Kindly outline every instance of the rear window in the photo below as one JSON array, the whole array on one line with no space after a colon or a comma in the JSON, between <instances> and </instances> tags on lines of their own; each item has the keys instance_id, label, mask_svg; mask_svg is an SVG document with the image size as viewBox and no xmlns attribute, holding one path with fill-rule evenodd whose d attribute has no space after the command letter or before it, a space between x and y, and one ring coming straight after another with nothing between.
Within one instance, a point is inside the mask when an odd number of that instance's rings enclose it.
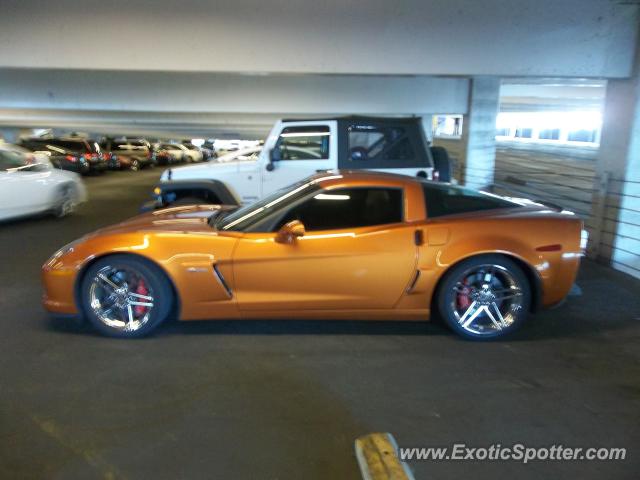
<instances>
[{"instance_id":1,"label":"rear window","mask_svg":"<svg viewBox=\"0 0 640 480\"><path fill-rule=\"evenodd\" d=\"M490 194L456 186L446 185L424 184L423 187L428 218L438 217L448 215L495 209L519 207L519 204L501 198Z\"/></svg>"},{"instance_id":2,"label":"rear window","mask_svg":"<svg viewBox=\"0 0 640 480\"><path fill-rule=\"evenodd\" d=\"M352 162L401 162L414 160L415 155L412 145L405 128L384 126L379 127L358 125L353 125L348 128L349 158Z\"/></svg>"},{"instance_id":3,"label":"rear window","mask_svg":"<svg viewBox=\"0 0 640 480\"><path fill-rule=\"evenodd\" d=\"M91 149L88 145L84 140L63 140L53 139L48 142L51 144L59 146L65 149L70 151L83 152L91 151Z\"/></svg>"}]
</instances>

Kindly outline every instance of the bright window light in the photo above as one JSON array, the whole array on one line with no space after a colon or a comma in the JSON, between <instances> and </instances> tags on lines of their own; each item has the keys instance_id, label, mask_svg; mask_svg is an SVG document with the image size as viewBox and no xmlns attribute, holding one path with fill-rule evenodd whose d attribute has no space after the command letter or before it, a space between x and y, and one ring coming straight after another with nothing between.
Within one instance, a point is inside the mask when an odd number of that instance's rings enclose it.
<instances>
[{"instance_id":1,"label":"bright window light","mask_svg":"<svg viewBox=\"0 0 640 480\"><path fill-rule=\"evenodd\" d=\"M349 195L341 194L324 194L322 193L315 196L314 195L314 199L323 200L349 200L350 196Z\"/></svg>"},{"instance_id":2,"label":"bright window light","mask_svg":"<svg viewBox=\"0 0 640 480\"><path fill-rule=\"evenodd\" d=\"M496 126L498 130L510 128L533 128L543 130L551 129L578 130L599 130L602 125L602 116L600 112L592 111L557 112L549 111L542 111L540 112L503 112L499 113Z\"/></svg>"}]
</instances>

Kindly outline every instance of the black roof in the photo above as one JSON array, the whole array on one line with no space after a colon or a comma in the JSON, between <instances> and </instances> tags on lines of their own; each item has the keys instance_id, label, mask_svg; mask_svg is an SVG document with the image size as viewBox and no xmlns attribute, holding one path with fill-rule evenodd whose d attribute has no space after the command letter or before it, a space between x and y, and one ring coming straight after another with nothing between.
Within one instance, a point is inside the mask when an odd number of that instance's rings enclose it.
<instances>
[{"instance_id":1,"label":"black roof","mask_svg":"<svg viewBox=\"0 0 640 480\"><path fill-rule=\"evenodd\" d=\"M283 122L321 121L345 121L378 122L386 122L391 121L394 123L413 123L420 121L420 117L415 116L411 117L401 117L387 116L389 117L374 116L348 115L346 116L316 118L292 118L282 119Z\"/></svg>"}]
</instances>

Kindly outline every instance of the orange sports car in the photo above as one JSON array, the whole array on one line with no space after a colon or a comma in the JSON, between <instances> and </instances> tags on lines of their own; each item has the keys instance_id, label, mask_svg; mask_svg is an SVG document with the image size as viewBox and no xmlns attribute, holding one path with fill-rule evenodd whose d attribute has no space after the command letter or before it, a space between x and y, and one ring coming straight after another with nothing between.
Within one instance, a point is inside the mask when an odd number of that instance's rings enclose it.
<instances>
[{"instance_id":1,"label":"orange sports car","mask_svg":"<svg viewBox=\"0 0 640 480\"><path fill-rule=\"evenodd\" d=\"M239 209L217 205L181 206L144 214L86 236L62 248L43 265L44 305L50 313L85 317L103 334L119 337L136 337L148 334L172 314L183 320L260 318L425 320L436 310L454 331L470 339L496 338L516 330L531 311L562 302L574 282L582 251L582 222L570 212L527 201L512 199L418 178L372 172L335 172L316 175Z\"/></svg>"}]
</instances>

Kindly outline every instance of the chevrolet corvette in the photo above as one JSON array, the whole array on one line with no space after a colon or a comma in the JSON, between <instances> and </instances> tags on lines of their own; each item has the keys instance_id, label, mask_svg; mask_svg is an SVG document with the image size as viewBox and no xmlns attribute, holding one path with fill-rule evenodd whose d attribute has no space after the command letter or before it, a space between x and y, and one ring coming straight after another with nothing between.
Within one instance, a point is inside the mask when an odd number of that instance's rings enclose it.
<instances>
[{"instance_id":1,"label":"chevrolet corvette","mask_svg":"<svg viewBox=\"0 0 640 480\"><path fill-rule=\"evenodd\" d=\"M102 334L118 337L139 337L150 333L171 315L183 321L206 319L339 319L426 320L437 313L457 334L470 339L491 339L513 333L533 311L560 303L566 297L576 277L582 251L582 222L573 213L527 200L509 198L418 178L373 172L334 171L313 176L241 208L219 205L183 206L154 211L94 232L60 249L43 265L44 305L51 314L86 318Z\"/></svg>"}]
</instances>

